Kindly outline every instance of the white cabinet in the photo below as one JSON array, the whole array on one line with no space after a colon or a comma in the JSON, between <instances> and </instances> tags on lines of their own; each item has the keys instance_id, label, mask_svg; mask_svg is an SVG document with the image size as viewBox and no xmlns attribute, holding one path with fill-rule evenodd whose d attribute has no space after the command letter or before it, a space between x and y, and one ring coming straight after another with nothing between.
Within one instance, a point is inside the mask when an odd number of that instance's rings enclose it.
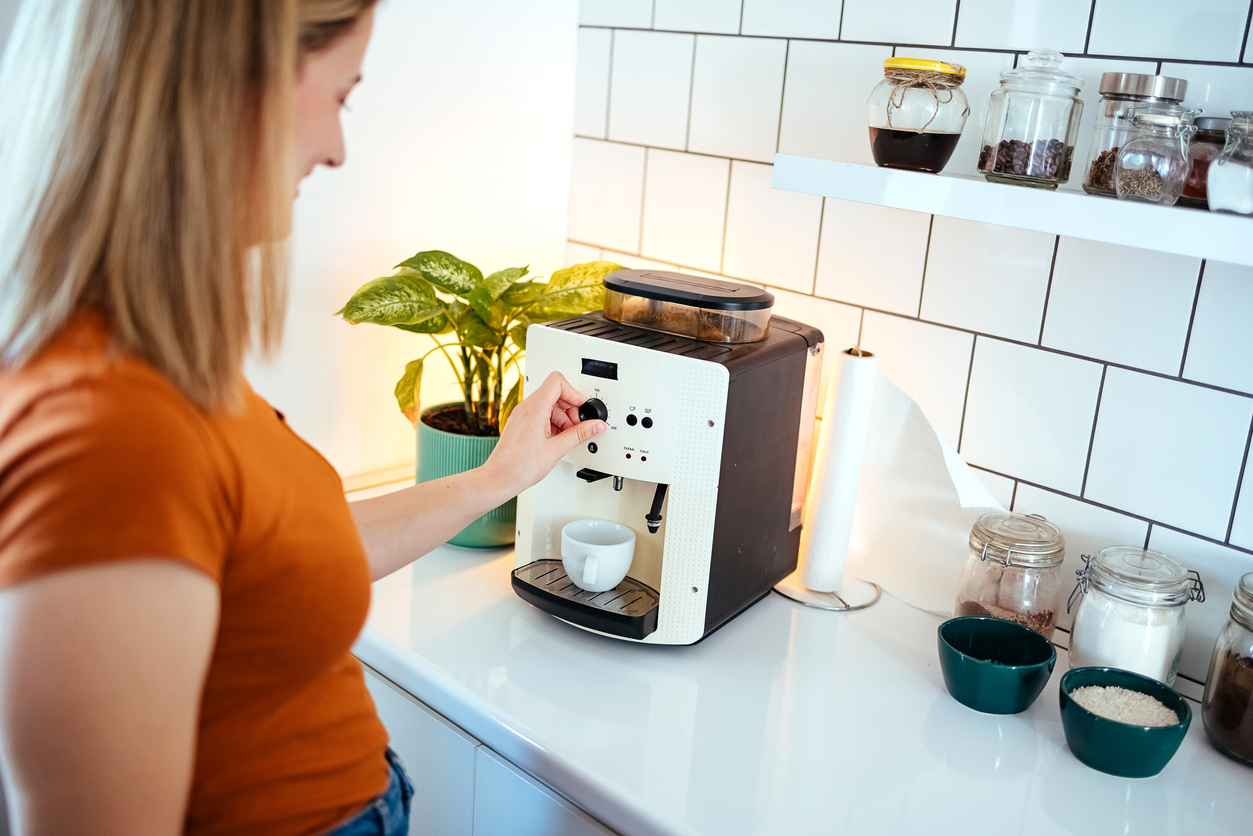
<instances>
[{"instance_id":1,"label":"white cabinet","mask_svg":"<svg viewBox=\"0 0 1253 836\"><path fill-rule=\"evenodd\" d=\"M479 742L426 706L367 668L366 681L390 738L390 746L400 756L415 788L410 817L409 836L473 836L476 753Z\"/></svg>"},{"instance_id":2,"label":"white cabinet","mask_svg":"<svg viewBox=\"0 0 1253 836\"><path fill-rule=\"evenodd\" d=\"M486 747L480 747L476 754L476 768L473 836L615 836L612 832L573 806L544 785L522 772Z\"/></svg>"}]
</instances>

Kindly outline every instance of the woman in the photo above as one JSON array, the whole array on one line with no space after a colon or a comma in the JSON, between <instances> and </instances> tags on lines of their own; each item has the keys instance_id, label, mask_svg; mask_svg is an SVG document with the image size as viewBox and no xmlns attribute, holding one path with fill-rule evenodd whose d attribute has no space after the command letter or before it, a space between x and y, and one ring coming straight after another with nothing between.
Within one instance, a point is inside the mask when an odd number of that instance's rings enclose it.
<instances>
[{"instance_id":1,"label":"woman","mask_svg":"<svg viewBox=\"0 0 1253 836\"><path fill-rule=\"evenodd\" d=\"M347 507L337 475L242 379L245 351L275 347L283 317L284 244L297 183L318 165L337 166L345 160L338 111L356 82L373 23L372 0L39 0L21 9L0 76L0 179L8 190L0 204L0 752L12 818L19 834L343 834L404 832L408 783L392 759L351 646L365 619L371 582L435 547L481 514L539 480L563 454L605 428L602 422L576 422L581 397L555 375L517 408L491 459L481 469Z\"/></svg>"}]
</instances>

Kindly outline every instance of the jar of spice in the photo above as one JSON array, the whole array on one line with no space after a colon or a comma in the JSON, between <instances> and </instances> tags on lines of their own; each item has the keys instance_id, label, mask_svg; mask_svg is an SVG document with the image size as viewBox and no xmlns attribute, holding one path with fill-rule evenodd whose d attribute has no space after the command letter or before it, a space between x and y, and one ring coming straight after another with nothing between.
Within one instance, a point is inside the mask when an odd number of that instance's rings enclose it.
<instances>
[{"instance_id":1,"label":"jar of spice","mask_svg":"<svg viewBox=\"0 0 1253 836\"><path fill-rule=\"evenodd\" d=\"M1131 111L1137 107L1146 108L1156 104L1181 105L1188 87L1185 79L1134 73L1103 73L1098 90L1101 96L1097 109L1093 139L1082 185L1085 193L1116 196L1113 178L1114 161L1121 148L1132 136Z\"/></svg>"},{"instance_id":2,"label":"jar of spice","mask_svg":"<svg viewBox=\"0 0 1253 836\"><path fill-rule=\"evenodd\" d=\"M970 110L967 99L961 87L966 75L964 66L939 61L903 58L889 58L884 61L884 78L876 85L867 101L871 150L876 164L883 167L937 173L944 168L956 147Z\"/></svg>"},{"instance_id":3,"label":"jar of spice","mask_svg":"<svg viewBox=\"0 0 1253 836\"><path fill-rule=\"evenodd\" d=\"M1253 111L1232 111L1232 123L1227 132L1227 140L1223 150L1210 165L1207 174L1207 197L1210 210L1230 212L1241 214L1253 214Z\"/></svg>"},{"instance_id":4,"label":"jar of spice","mask_svg":"<svg viewBox=\"0 0 1253 836\"><path fill-rule=\"evenodd\" d=\"M1164 553L1125 545L1102 548L1094 557L1084 556L1085 568L1077 571L1078 582L1068 601L1067 610L1078 604L1070 639L1069 662L1071 667L1108 666L1136 672L1173 686L1178 669L1185 633L1184 609L1189 600L1204 601L1204 589L1199 578Z\"/></svg>"},{"instance_id":5,"label":"jar of spice","mask_svg":"<svg viewBox=\"0 0 1253 836\"><path fill-rule=\"evenodd\" d=\"M1209 164L1222 152L1226 139L1226 131L1231 122L1230 119L1218 117L1197 117L1194 121L1195 131L1189 143L1188 150L1189 171L1177 204L1196 208L1207 209L1207 177Z\"/></svg>"},{"instance_id":6,"label":"jar of spice","mask_svg":"<svg viewBox=\"0 0 1253 836\"><path fill-rule=\"evenodd\" d=\"M1188 171L1187 143L1193 131L1192 119L1194 112L1176 108L1174 112L1166 112L1160 106L1150 110L1133 110L1131 121L1135 131L1134 136L1122 146L1115 159L1114 172L1115 191L1120 199L1130 199L1172 206L1181 194Z\"/></svg>"},{"instance_id":7,"label":"jar of spice","mask_svg":"<svg viewBox=\"0 0 1253 836\"><path fill-rule=\"evenodd\" d=\"M1000 87L991 94L978 168L989 181L1054 189L1068 180L1075 141L1083 105L1078 95L1084 81L1059 70L1064 57L1054 50L1036 50L1029 52L1024 66L1001 73Z\"/></svg>"},{"instance_id":8,"label":"jar of spice","mask_svg":"<svg viewBox=\"0 0 1253 836\"><path fill-rule=\"evenodd\" d=\"M993 512L981 516L972 527L969 539L969 554L959 582L955 612L959 616L993 617L1015 622L1034 630L1050 640L1056 625L1062 588L1061 567L1065 554L1064 538L1059 529L1042 517Z\"/></svg>"},{"instance_id":9,"label":"jar of spice","mask_svg":"<svg viewBox=\"0 0 1253 836\"><path fill-rule=\"evenodd\" d=\"M1253 765L1253 572L1241 578L1235 589L1229 620L1216 639L1202 702L1202 718L1207 735L1214 746L1230 756Z\"/></svg>"}]
</instances>

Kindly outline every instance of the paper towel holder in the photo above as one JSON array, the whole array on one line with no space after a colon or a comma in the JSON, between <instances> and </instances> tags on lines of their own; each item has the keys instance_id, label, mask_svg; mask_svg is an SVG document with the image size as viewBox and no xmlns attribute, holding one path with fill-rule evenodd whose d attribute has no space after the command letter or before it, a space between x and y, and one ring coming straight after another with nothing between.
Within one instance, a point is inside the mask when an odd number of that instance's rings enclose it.
<instances>
[{"instance_id":1,"label":"paper towel holder","mask_svg":"<svg viewBox=\"0 0 1253 836\"><path fill-rule=\"evenodd\" d=\"M867 608L878 602L881 596L881 589L877 584L846 576L839 590L832 592L822 592L808 589L799 582L799 571L793 573L780 582L773 588L774 592L787 599L811 608L837 612L849 612Z\"/></svg>"}]
</instances>

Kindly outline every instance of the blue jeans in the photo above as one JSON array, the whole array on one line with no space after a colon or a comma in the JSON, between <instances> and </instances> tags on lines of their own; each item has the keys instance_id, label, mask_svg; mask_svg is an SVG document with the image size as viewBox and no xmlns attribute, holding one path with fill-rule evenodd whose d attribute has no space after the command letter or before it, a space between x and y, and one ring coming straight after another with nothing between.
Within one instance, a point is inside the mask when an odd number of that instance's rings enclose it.
<instances>
[{"instance_id":1,"label":"blue jeans","mask_svg":"<svg viewBox=\"0 0 1253 836\"><path fill-rule=\"evenodd\" d=\"M389 784L384 793L377 797L358 813L324 836L407 836L408 830L410 803L414 790L401 762L390 747L385 754L391 767Z\"/></svg>"}]
</instances>

